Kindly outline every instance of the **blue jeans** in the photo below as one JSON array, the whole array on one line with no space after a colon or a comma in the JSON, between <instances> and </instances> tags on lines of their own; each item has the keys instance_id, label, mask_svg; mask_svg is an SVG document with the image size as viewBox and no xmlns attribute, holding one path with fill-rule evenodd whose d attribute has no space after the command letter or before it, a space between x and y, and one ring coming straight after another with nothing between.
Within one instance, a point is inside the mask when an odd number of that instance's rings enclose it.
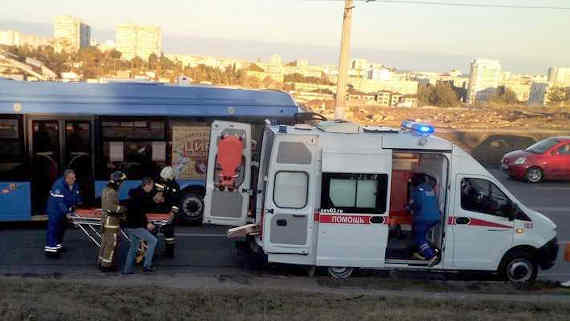
<instances>
[{"instance_id":1,"label":"blue jeans","mask_svg":"<svg viewBox=\"0 0 570 321\"><path fill-rule=\"evenodd\" d=\"M427 232L441 221L439 220L419 220L414 223L414 233L416 244L421 255L427 259L431 259L435 254L434 250L430 245L427 240Z\"/></svg>"},{"instance_id":2,"label":"blue jeans","mask_svg":"<svg viewBox=\"0 0 570 321\"><path fill-rule=\"evenodd\" d=\"M157 237L156 237L145 228L127 228L128 236L130 240L130 245L128 254L125 263L123 273L132 273L136 254L140 241L143 240L147 242L148 247L145 254L144 265L145 268L150 268L152 265L152 261L155 249L157 245L158 241Z\"/></svg>"}]
</instances>

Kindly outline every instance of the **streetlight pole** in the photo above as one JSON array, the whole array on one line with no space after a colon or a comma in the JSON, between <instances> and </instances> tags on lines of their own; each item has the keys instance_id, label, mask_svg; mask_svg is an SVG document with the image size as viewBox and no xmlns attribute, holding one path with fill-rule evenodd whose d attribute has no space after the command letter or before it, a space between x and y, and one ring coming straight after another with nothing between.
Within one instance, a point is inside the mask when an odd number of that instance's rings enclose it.
<instances>
[{"instance_id":1,"label":"streetlight pole","mask_svg":"<svg viewBox=\"0 0 570 321\"><path fill-rule=\"evenodd\" d=\"M345 94L347 79L348 67L350 55L350 43L352 19L353 0L345 0L343 23L342 31L341 46L339 61L339 67L337 81L336 101L335 108L335 119L344 119L346 102Z\"/></svg>"}]
</instances>

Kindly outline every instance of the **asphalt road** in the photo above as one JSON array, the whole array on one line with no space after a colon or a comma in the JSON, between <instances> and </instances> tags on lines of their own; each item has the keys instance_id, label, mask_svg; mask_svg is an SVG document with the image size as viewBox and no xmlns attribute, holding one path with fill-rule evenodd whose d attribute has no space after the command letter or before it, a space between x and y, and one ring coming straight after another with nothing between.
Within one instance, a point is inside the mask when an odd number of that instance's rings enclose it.
<instances>
[{"instance_id":1,"label":"asphalt road","mask_svg":"<svg viewBox=\"0 0 570 321\"><path fill-rule=\"evenodd\" d=\"M49 259L42 254L45 240L45 228L12 228L0 227L0 273L8 274L17 273L43 274L48 273L88 273L97 272L95 265L97 249L79 230L71 229L66 234L65 243L68 250L61 259ZM237 250L234 243L225 238L226 227L214 226L205 226L201 227L178 227L176 231L177 236L176 257L171 259L162 257L158 261L162 271L230 271L237 272L249 269L248 259ZM561 247L557 264L553 269L539 273L539 278L564 281L570 280L570 263L563 260L564 245L570 242L570 182L548 182L534 185L512 180L496 169L491 172L521 201L528 206L541 212L553 220L558 226L558 237ZM286 270L295 271L294 267L279 268L279 273L290 273ZM118 252L124 255L126 245L123 241Z\"/></svg>"}]
</instances>

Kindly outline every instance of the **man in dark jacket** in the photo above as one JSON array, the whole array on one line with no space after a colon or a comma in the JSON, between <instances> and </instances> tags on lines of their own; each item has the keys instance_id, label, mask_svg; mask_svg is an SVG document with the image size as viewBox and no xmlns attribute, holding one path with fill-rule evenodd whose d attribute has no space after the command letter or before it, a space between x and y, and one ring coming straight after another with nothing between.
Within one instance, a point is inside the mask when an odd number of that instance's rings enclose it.
<instances>
[{"instance_id":1,"label":"man in dark jacket","mask_svg":"<svg viewBox=\"0 0 570 321\"><path fill-rule=\"evenodd\" d=\"M123 274L129 274L133 273L133 267L137 250L141 240L146 241L148 247L145 253L145 257L143 267L143 271L148 272L153 272L154 268L152 264L153 255L158 242L158 238L151 233L155 228L153 224L148 222L146 215L152 208L156 202L152 197L157 195L153 193L154 183L152 179L147 177L143 179L142 185L129 191L129 200L127 220L127 231L130 241L130 246L124 267Z\"/></svg>"},{"instance_id":2,"label":"man in dark jacket","mask_svg":"<svg viewBox=\"0 0 570 321\"><path fill-rule=\"evenodd\" d=\"M47 204L48 226L46 238L46 245L44 249L45 254L49 256L56 257L64 250L63 245L63 238L66 222L66 215L71 214L74 210L74 206L81 204L81 198L78 185L76 183L76 176L73 170L69 169L64 172L64 176L56 180L52 186Z\"/></svg>"}]
</instances>

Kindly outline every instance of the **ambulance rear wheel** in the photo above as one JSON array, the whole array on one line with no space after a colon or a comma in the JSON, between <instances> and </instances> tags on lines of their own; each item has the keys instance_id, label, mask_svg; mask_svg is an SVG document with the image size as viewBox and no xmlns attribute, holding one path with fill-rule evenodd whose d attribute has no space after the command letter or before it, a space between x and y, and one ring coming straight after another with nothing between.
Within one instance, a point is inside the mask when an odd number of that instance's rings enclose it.
<instances>
[{"instance_id":1,"label":"ambulance rear wheel","mask_svg":"<svg viewBox=\"0 0 570 321\"><path fill-rule=\"evenodd\" d=\"M351 267L328 267L328 272L331 277L335 279L346 279L350 277L354 269Z\"/></svg>"},{"instance_id":2,"label":"ambulance rear wheel","mask_svg":"<svg viewBox=\"0 0 570 321\"><path fill-rule=\"evenodd\" d=\"M204 204L203 199L200 195L193 193L186 193L183 197L181 203L181 210L179 214L179 218L182 223L187 224L200 224L202 221L202 217L204 208Z\"/></svg>"}]
</instances>

